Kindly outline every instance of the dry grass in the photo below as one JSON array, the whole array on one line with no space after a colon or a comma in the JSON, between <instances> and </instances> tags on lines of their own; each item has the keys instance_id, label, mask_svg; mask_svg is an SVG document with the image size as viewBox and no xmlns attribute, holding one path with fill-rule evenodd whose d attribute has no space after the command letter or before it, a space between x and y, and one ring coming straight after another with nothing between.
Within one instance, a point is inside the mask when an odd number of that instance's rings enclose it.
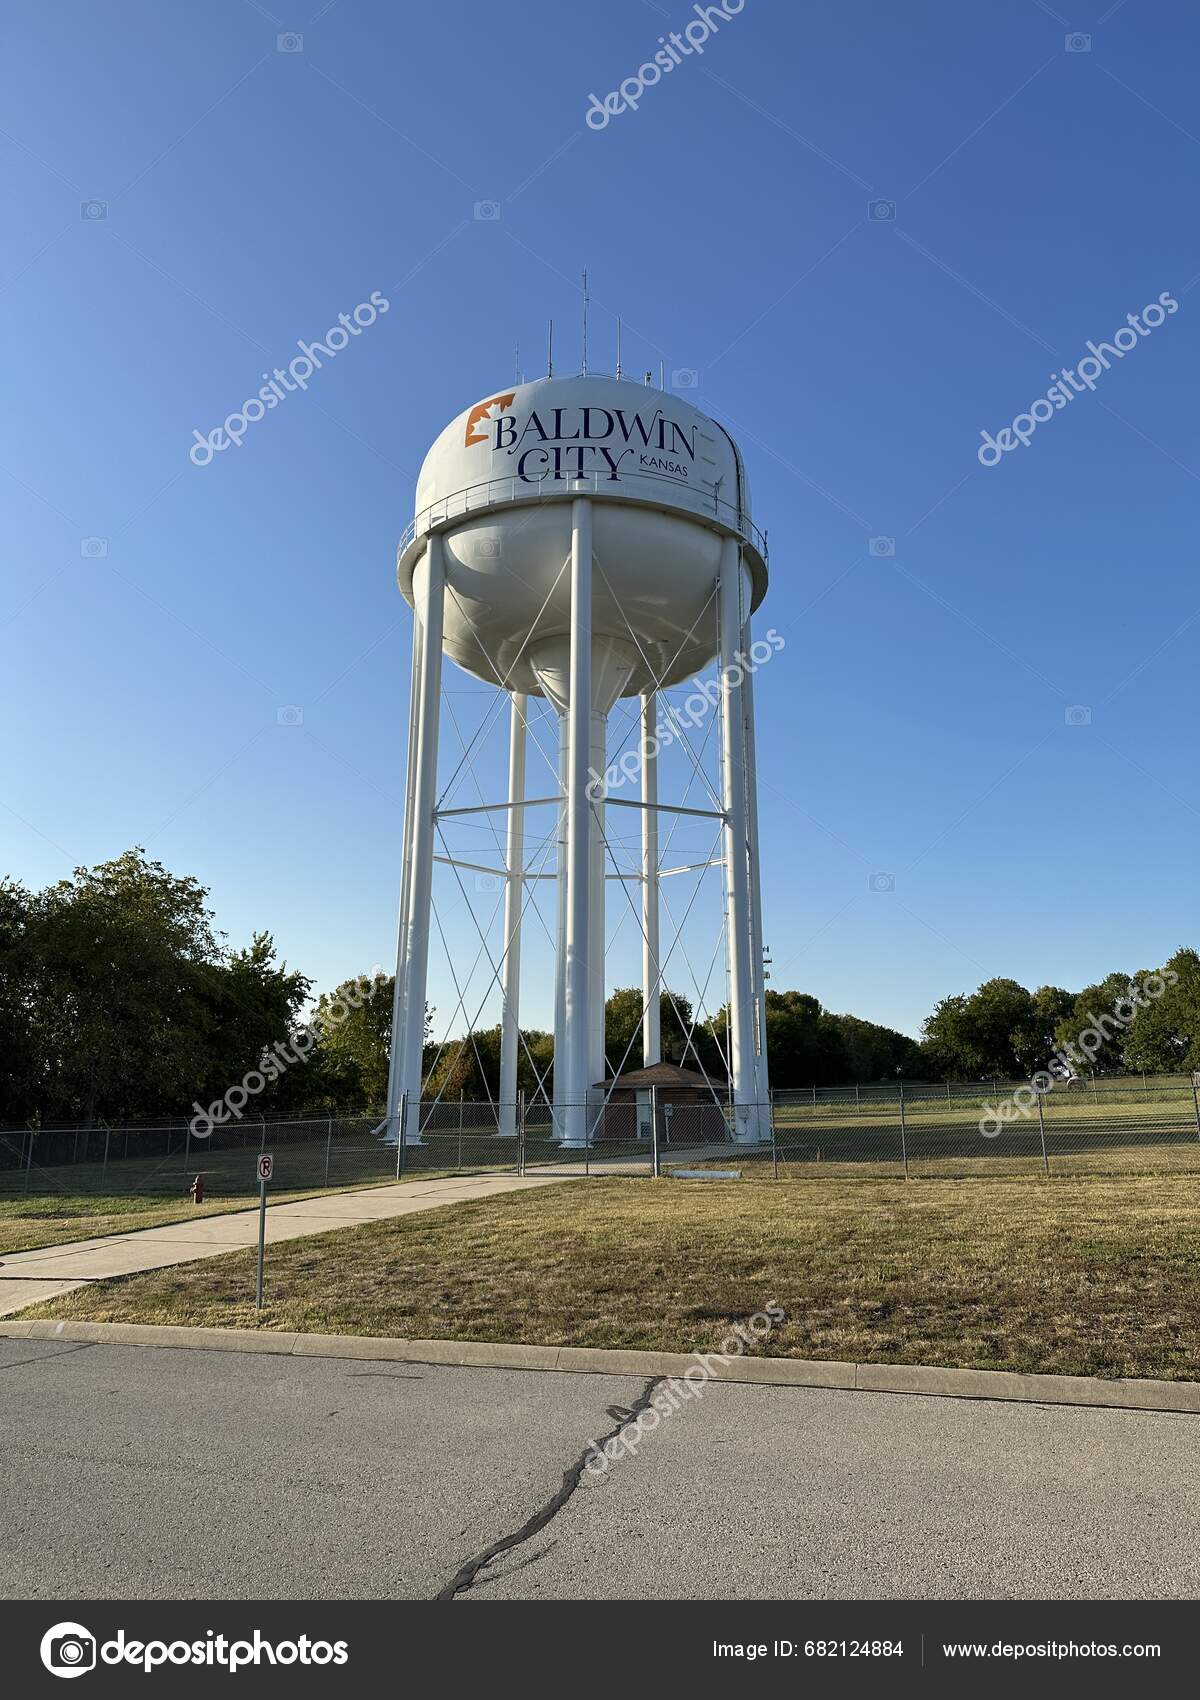
<instances>
[{"instance_id":1,"label":"dry grass","mask_svg":"<svg viewBox=\"0 0 1200 1700\"><path fill-rule=\"evenodd\" d=\"M1121 1376L1200 1378L1200 1196L1193 1182L1169 1177L1078 1180L1027 1178L927 1183L850 1179L694 1183L605 1178L506 1196L290 1242L267 1254L268 1307L259 1323L253 1309L253 1254L240 1253L92 1287L23 1314L60 1317L675 1350L713 1347L733 1323L775 1299L789 1315L760 1349L775 1355Z\"/></svg>"}]
</instances>

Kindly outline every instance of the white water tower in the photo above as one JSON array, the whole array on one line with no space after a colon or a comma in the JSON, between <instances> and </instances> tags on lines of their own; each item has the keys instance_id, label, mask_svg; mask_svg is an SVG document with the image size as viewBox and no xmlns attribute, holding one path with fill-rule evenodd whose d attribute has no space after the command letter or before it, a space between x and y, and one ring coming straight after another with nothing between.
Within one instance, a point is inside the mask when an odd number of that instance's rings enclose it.
<instances>
[{"instance_id":1,"label":"white water tower","mask_svg":"<svg viewBox=\"0 0 1200 1700\"><path fill-rule=\"evenodd\" d=\"M718 831L723 872L729 1066L734 1138L751 1142L769 1137L753 704L750 679L751 617L767 590L766 540L753 524L741 454L727 431L676 394L606 376L581 375L516 384L481 397L445 428L425 458L416 492L416 516L400 543L397 580L415 615L399 941L388 1106L388 1138L398 1138L402 1103L407 1105L406 1140L421 1137L422 1061L434 860L440 822L477 810L442 810L437 787L442 656L510 698L507 795L478 809L504 819L504 935L496 974L501 993L501 1071L497 1131L513 1133L516 1113L523 910L527 900L524 817L535 805L557 809L554 1100L556 1136L570 1146L590 1140L604 1080L605 918L607 819L614 808L639 811L641 836L640 885L644 1063L660 1061L660 819L665 815L709 816ZM713 809L684 809L658 801L657 693L691 678L718 660L721 776ZM605 795L608 715L620 698L641 699L640 782L633 794ZM531 699L541 696L559 716L557 791L551 798L526 795L526 736Z\"/></svg>"}]
</instances>

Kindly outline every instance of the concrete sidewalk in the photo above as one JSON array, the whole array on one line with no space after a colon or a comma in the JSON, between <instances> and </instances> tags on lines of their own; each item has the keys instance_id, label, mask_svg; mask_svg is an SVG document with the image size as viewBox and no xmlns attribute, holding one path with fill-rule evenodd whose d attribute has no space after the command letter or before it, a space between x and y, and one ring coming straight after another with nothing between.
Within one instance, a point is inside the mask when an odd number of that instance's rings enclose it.
<instances>
[{"instance_id":1,"label":"concrete sidewalk","mask_svg":"<svg viewBox=\"0 0 1200 1700\"><path fill-rule=\"evenodd\" d=\"M64 1294L95 1281L198 1260L257 1245L258 1210L250 1209L121 1234L12 1253L0 1258L0 1316L9 1316L34 1303ZM270 1244L360 1223L389 1219L442 1206L555 1183L564 1177L475 1176L409 1182L267 1206L266 1241Z\"/></svg>"}]
</instances>

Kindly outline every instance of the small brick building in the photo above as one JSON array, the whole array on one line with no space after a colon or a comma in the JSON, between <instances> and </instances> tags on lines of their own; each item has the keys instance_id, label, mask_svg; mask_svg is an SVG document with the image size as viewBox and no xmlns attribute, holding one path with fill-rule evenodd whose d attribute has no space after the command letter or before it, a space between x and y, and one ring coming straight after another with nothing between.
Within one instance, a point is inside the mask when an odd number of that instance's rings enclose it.
<instances>
[{"instance_id":1,"label":"small brick building","mask_svg":"<svg viewBox=\"0 0 1200 1700\"><path fill-rule=\"evenodd\" d=\"M729 1141L730 1137L722 1085L699 1071L668 1061L627 1072L613 1080L597 1083L596 1089L609 1094L598 1138L626 1143L638 1140L651 1141L651 1088L656 1088L659 1144L700 1145Z\"/></svg>"}]
</instances>

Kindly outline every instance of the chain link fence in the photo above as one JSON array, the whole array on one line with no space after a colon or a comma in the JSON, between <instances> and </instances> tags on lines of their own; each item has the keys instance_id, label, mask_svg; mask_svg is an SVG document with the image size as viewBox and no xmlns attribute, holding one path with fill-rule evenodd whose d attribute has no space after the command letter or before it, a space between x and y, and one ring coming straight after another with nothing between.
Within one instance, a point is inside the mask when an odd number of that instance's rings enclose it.
<instances>
[{"instance_id":1,"label":"chain link fence","mask_svg":"<svg viewBox=\"0 0 1200 1700\"><path fill-rule=\"evenodd\" d=\"M275 1156L274 1193L312 1191L460 1174L655 1175L686 1168L801 1177L967 1178L972 1176L1200 1173L1200 1092L1193 1075L1099 1078L1037 1094L1027 1082L900 1084L779 1091L769 1103L733 1106L714 1097L681 1099L670 1089L554 1107L543 1098L509 1104L440 1099L404 1108L405 1139L388 1141L381 1114L241 1120L198 1140L183 1117L156 1123L11 1129L0 1132L0 1196L182 1196L198 1174L211 1198L246 1196L254 1191L254 1156L267 1149Z\"/></svg>"}]
</instances>

